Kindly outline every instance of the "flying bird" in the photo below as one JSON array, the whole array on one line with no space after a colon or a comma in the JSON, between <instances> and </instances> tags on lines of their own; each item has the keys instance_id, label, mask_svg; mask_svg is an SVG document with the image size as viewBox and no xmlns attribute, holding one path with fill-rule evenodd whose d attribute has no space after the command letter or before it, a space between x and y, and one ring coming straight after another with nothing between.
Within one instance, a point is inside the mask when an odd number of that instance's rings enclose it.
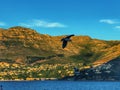
<instances>
[{"instance_id":1,"label":"flying bird","mask_svg":"<svg viewBox=\"0 0 120 90\"><path fill-rule=\"evenodd\" d=\"M62 48L65 48L67 45L68 41L71 41L70 37L71 39L71 37L76 35L73 34L71 35L69 35L64 38L63 38L60 40L64 43L62 43Z\"/></svg>"}]
</instances>

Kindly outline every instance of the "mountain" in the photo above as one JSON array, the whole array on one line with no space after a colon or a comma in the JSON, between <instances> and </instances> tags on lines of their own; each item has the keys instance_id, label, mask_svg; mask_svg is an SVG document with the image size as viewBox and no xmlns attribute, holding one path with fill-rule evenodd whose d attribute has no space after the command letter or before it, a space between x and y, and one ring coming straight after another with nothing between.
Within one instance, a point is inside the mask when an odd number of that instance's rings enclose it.
<instances>
[{"instance_id":1,"label":"mountain","mask_svg":"<svg viewBox=\"0 0 120 90\"><path fill-rule=\"evenodd\" d=\"M15 63L25 64L44 63L74 63L72 62L76 63L80 62L84 64L84 65L91 64L98 65L109 61L114 59L115 58L120 57L120 41L109 41L94 39L88 36L75 36L71 38L73 42L69 42L66 48L64 49L62 49L62 45L61 38L65 37L64 35L62 36L52 36L44 34L37 33L36 31L29 28L22 27L18 26L14 27L13 27L6 29L0 29L0 62Z\"/></svg>"}]
</instances>

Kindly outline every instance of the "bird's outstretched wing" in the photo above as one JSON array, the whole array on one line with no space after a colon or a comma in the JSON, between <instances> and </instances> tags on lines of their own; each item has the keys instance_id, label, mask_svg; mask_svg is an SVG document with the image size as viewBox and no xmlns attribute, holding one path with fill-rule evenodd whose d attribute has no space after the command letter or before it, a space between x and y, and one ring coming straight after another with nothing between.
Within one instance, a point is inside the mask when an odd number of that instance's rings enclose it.
<instances>
[{"instance_id":1,"label":"bird's outstretched wing","mask_svg":"<svg viewBox=\"0 0 120 90\"><path fill-rule=\"evenodd\" d=\"M67 45L67 41L63 41L62 48L65 48Z\"/></svg>"},{"instance_id":2,"label":"bird's outstretched wing","mask_svg":"<svg viewBox=\"0 0 120 90\"><path fill-rule=\"evenodd\" d=\"M71 41L70 37L75 36L74 34L70 35L69 35L64 38L61 39L62 43L63 41L62 48L65 48L67 45L68 41Z\"/></svg>"},{"instance_id":3,"label":"bird's outstretched wing","mask_svg":"<svg viewBox=\"0 0 120 90\"><path fill-rule=\"evenodd\" d=\"M71 35L69 35L64 38L69 38L76 35L73 34Z\"/></svg>"}]
</instances>

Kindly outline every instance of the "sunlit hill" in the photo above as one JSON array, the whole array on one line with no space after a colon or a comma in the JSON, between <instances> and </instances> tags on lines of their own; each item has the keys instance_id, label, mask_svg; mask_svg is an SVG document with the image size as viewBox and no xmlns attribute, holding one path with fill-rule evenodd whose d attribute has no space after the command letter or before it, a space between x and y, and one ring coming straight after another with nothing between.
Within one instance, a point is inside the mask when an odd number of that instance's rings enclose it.
<instances>
[{"instance_id":1,"label":"sunlit hill","mask_svg":"<svg viewBox=\"0 0 120 90\"><path fill-rule=\"evenodd\" d=\"M69 42L66 48L64 49L62 49L61 44L62 46L61 38L65 37L64 35L62 36L52 36L44 34L41 34L29 28L27 28L16 26L18 27L12 27L8 29L0 29L0 62L15 63L24 64L43 63L64 63L81 62L85 64L89 64L93 63L95 64L99 63L103 63L111 60L115 58L120 56L120 41L109 41L94 39L88 36L76 36L72 37L72 42Z\"/></svg>"},{"instance_id":2,"label":"sunlit hill","mask_svg":"<svg viewBox=\"0 0 120 90\"><path fill-rule=\"evenodd\" d=\"M59 79L68 76L74 76L74 72L73 68L76 67L80 70L87 68L90 68L91 65L95 67L102 64L120 57L120 41L109 41L94 39L88 36L75 36L71 37L72 41L68 43L67 48L66 46L63 50L61 39L66 36L65 35L59 36L52 36L38 33L38 32L29 28L22 27L16 26L18 27L12 27L8 29L0 29L0 80L41 80L44 78L49 79L55 79L55 78Z\"/></svg>"}]
</instances>

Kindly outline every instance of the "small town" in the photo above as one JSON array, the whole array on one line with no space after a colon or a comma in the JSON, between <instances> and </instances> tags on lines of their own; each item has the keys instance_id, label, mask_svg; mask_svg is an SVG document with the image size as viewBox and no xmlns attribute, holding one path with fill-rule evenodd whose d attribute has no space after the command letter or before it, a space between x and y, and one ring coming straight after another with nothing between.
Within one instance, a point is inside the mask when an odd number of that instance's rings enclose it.
<instances>
[{"instance_id":1,"label":"small town","mask_svg":"<svg viewBox=\"0 0 120 90\"><path fill-rule=\"evenodd\" d=\"M66 76L73 76L74 74L74 69L73 69L75 65L80 68L83 65L81 64L80 63L76 65L77 64L59 64L51 65L47 64L41 65L40 64L36 65L27 65L11 64L1 62L0 65L0 80L45 80L43 79L47 80L51 80L58 79L62 78Z\"/></svg>"}]
</instances>

